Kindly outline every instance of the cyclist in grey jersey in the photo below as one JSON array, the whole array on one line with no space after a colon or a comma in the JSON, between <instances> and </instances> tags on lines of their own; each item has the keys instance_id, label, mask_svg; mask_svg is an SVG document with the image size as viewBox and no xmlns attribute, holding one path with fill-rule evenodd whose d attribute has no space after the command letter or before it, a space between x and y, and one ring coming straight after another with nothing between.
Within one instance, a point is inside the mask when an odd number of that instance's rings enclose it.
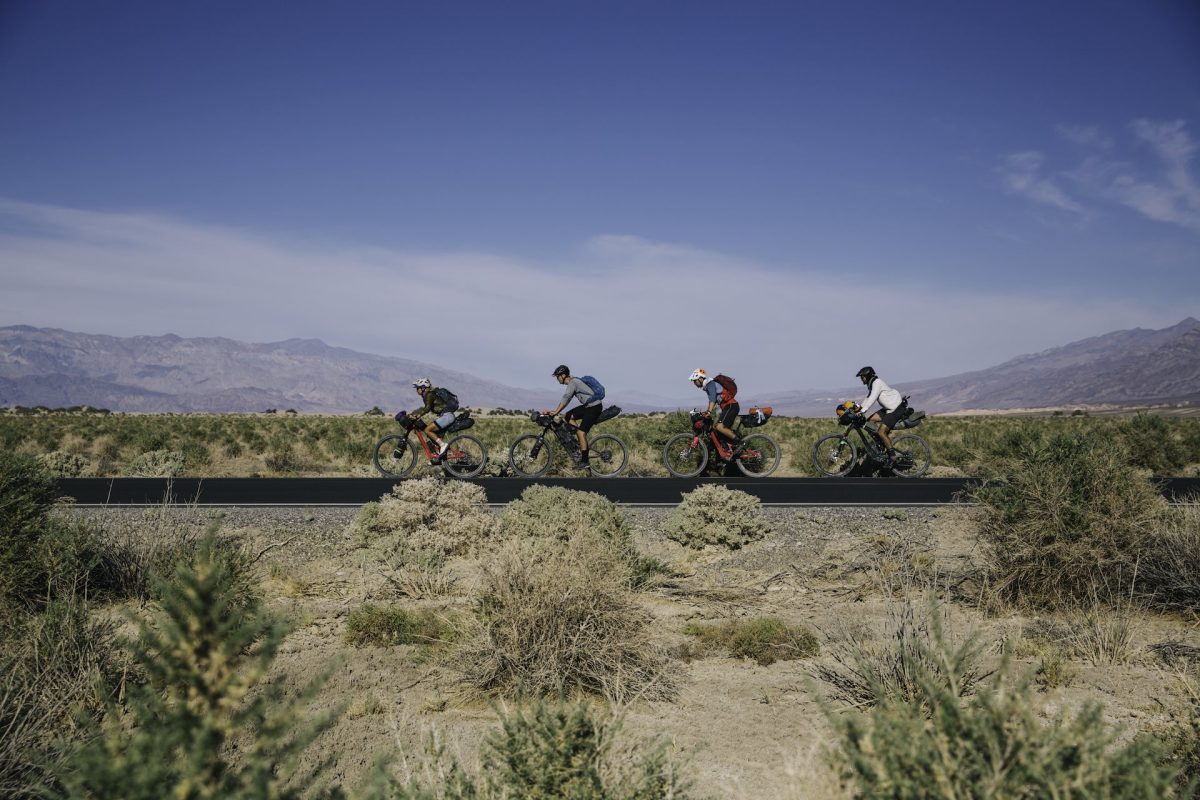
<instances>
[{"instance_id":1,"label":"cyclist in grey jersey","mask_svg":"<svg viewBox=\"0 0 1200 800\"><path fill-rule=\"evenodd\" d=\"M559 365L552 374L560 384L566 386L566 390L558 406L550 414L556 416L575 399L580 404L567 413L565 419L574 428L581 451L578 467L582 469L590 468L589 449L587 433L597 421L602 409L601 402L595 399L594 391L582 380L571 375L567 365Z\"/></svg>"}]
</instances>

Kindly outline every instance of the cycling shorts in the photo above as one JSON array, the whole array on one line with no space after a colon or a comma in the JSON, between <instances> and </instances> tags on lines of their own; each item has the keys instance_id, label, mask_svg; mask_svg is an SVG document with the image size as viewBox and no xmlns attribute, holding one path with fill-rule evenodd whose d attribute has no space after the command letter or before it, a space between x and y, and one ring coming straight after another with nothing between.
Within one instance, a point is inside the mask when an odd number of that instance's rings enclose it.
<instances>
[{"instance_id":1,"label":"cycling shorts","mask_svg":"<svg viewBox=\"0 0 1200 800\"><path fill-rule=\"evenodd\" d=\"M570 410L565 416L566 420L577 421L579 429L586 433L593 427L601 413L602 407L599 402L589 406L578 406Z\"/></svg>"},{"instance_id":2,"label":"cycling shorts","mask_svg":"<svg viewBox=\"0 0 1200 800\"><path fill-rule=\"evenodd\" d=\"M433 420L440 430L444 430L450 426L455 420L455 414L452 412L447 412Z\"/></svg>"},{"instance_id":3,"label":"cycling shorts","mask_svg":"<svg viewBox=\"0 0 1200 800\"><path fill-rule=\"evenodd\" d=\"M885 409L881 409L880 414L880 420L881 424L889 429L893 429L904 416L907 409L903 404L892 411L888 411Z\"/></svg>"},{"instance_id":4,"label":"cycling shorts","mask_svg":"<svg viewBox=\"0 0 1200 800\"><path fill-rule=\"evenodd\" d=\"M717 418L717 422L724 425L729 428L732 429L740 410L740 406L737 402L733 402L721 409Z\"/></svg>"}]
</instances>

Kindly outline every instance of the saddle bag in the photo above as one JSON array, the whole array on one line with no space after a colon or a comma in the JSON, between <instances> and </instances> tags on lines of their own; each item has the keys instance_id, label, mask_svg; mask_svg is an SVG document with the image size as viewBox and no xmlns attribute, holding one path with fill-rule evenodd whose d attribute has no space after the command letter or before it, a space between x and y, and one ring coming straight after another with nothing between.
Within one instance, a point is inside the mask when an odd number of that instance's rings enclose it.
<instances>
[{"instance_id":1,"label":"saddle bag","mask_svg":"<svg viewBox=\"0 0 1200 800\"><path fill-rule=\"evenodd\" d=\"M445 432L450 433L465 430L471 427L475 424L475 420L470 415L470 411L467 411L457 416L453 422L447 427Z\"/></svg>"},{"instance_id":2,"label":"saddle bag","mask_svg":"<svg viewBox=\"0 0 1200 800\"><path fill-rule=\"evenodd\" d=\"M897 429L907 429L917 427L926 417L925 411L914 411L910 409L910 413L894 427Z\"/></svg>"},{"instance_id":3,"label":"saddle bag","mask_svg":"<svg viewBox=\"0 0 1200 800\"><path fill-rule=\"evenodd\" d=\"M618 416L621 412L621 408L618 406L610 406L603 409L596 422L599 423L610 420Z\"/></svg>"},{"instance_id":4,"label":"saddle bag","mask_svg":"<svg viewBox=\"0 0 1200 800\"><path fill-rule=\"evenodd\" d=\"M752 407L748 408L748 413L740 416L742 426L750 428L765 425L769 420L773 412L773 407Z\"/></svg>"}]
</instances>

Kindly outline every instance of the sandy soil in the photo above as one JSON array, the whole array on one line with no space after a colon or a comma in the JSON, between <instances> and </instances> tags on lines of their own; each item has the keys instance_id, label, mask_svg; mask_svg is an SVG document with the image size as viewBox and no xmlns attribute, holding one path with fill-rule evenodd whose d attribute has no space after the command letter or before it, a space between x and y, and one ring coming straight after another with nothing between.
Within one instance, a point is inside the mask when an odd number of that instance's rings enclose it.
<instances>
[{"instance_id":1,"label":"sandy soil","mask_svg":"<svg viewBox=\"0 0 1200 800\"><path fill-rule=\"evenodd\" d=\"M463 578L461 597L420 602L398 599L347 530L355 509L75 510L109 525L154 526L161 530L204 527L220 516L222 530L261 550L275 544L263 557L262 587L271 605L295 625L276 663L277 678L298 684L328 669L331 674L316 704L322 709L346 708L338 723L315 743L312 757L333 756L332 777L347 786L357 786L377 758L390 757L401 772L419 767L427 740L434 734L469 764L476 759L480 738L496 726L496 711L487 701L463 701L454 680L430 654L412 646L354 648L344 643L345 616L365 602L397 602L453 610L469 608L470 583L478 564L462 558L451 565ZM994 667L1005 653L1020 670L1033 672L1040 658L1022 634L1037 621L1016 615L986 616L970 602L970 581L958 584L976 558L973 511L965 506L919 509L772 508L766 511L774 533L741 551L686 549L661 535L665 509L628 509L639 548L669 563L679 575L639 597L656 619L656 635L665 646L682 646L687 621L771 615L813 628L827 653L852 625L882 631L889 603L875 568L903 556L921 564L930 584L960 588L942 593L950 599L950 627L957 636L976 630L987 645L985 660ZM836 796L835 782L821 755L832 740L820 700L824 687L809 676L805 661L785 661L766 666L725 657L706 657L687 663L680 696L673 702L636 703L625 710L625 736L666 741L705 796L743 798L820 798ZM1070 685L1037 693L1038 711L1048 716L1093 700L1104 703L1106 719L1127 735L1167 723L1167 711L1179 700L1172 668L1147 647L1170 640L1200 648L1200 630L1194 620L1139 614L1128 663L1100 666L1072 660L1076 677Z\"/></svg>"}]
</instances>

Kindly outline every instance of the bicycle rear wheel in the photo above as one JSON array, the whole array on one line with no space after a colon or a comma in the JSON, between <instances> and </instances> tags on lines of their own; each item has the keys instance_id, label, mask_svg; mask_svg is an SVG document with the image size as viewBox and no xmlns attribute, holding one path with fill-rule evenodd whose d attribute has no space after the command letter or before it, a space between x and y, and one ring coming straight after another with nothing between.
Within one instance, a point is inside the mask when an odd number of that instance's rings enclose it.
<instances>
[{"instance_id":1,"label":"bicycle rear wheel","mask_svg":"<svg viewBox=\"0 0 1200 800\"><path fill-rule=\"evenodd\" d=\"M757 433L744 437L744 447L735 460L738 468L742 473L750 477L766 477L773 473L778 467L781 459L781 452L777 443L768 435L761 433Z\"/></svg>"},{"instance_id":2,"label":"bicycle rear wheel","mask_svg":"<svg viewBox=\"0 0 1200 800\"><path fill-rule=\"evenodd\" d=\"M709 457L708 449L704 442L693 435L688 433L680 433L671 437L664 446L663 455L664 464L669 472L674 476L687 478L699 476L707 465Z\"/></svg>"},{"instance_id":3,"label":"bicycle rear wheel","mask_svg":"<svg viewBox=\"0 0 1200 800\"><path fill-rule=\"evenodd\" d=\"M509 462L514 471L521 476L530 478L539 477L548 471L553 461L553 453L550 443L540 436L533 434L527 434L516 439L510 447L509 454Z\"/></svg>"},{"instance_id":4,"label":"bicycle rear wheel","mask_svg":"<svg viewBox=\"0 0 1200 800\"><path fill-rule=\"evenodd\" d=\"M893 438L892 443L896 453L892 468L893 473L899 477L910 478L920 477L928 471L931 461L931 450L927 442L922 438L915 435L905 434Z\"/></svg>"},{"instance_id":5,"label":"bicycle rear wheel","mask_svg":"<svg viewBox=\"0 0 1200 800\"><path fill-rule=\"evenodd\" d=\"M403 478L411 472L416 464L418 448L410 442L407 434L389 434L378 441L373 451L373 464L382 476L393 478Z\"/></svg>"},{"instance_id":6,"label":"bicycle rear wheel","mask_svg":"<svg viewBox=\"0 0 1200 800\"><path fill-rule=\"evenodd\" d=\"M854 443L847 437L841 434L831 434L819 439L813 446L811 455L813 465L820 474L832 477L841 477L850 473L858 461L858 454Z\"/></svg>"},{"instance_id":7,"label":"bicycle rear wheel","mask_svg":"<svg viewBox=\"0 0 1200 800\"><path fill-rule=\"evenodd\" d=\"M447 442L447 450L442 459L442 466L444 471L451 476L459 478L469 478L477 476L485 468L487 461L487 454L486 447L480 439L470 435L461 435Z\"/></svg>"},{"instance_id":8,"label":"bicycle rear wheel","mask_svg":"<svg viewBox=\"0 0 1200 800\"><path fill-rule=\"evenodd\" d=\"M597 477L614 477L620 474L625 468L628 462L627 448L622 440L614 435L602 434L594 437L589 437L589 458L591 473Z\"/></svg>"}]
</instances>

